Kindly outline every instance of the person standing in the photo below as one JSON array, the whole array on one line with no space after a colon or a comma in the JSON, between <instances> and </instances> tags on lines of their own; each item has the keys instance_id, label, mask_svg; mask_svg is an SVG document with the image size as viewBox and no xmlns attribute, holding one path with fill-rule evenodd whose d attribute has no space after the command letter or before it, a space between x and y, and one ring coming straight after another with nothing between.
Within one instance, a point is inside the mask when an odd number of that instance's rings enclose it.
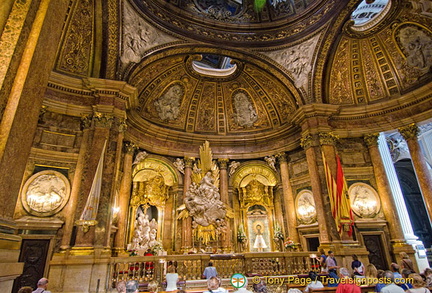
<instances>
[{"instance_id":1,"label":"person standing","mask_svg":"<svg viewBox=\"0 0 432 293\"><path fill-rule=\"evenodd\" d=\"M328 270L328 282L327 286L330 287L334 287L338 286L338 282L337 282L339 278L337 274L337 270L339 267L335 258L334 255L333 251L329 251L328 253L328 257L326 259L326 266Z\"/></svg>"},{"instance_id":2,"label":"person standing","mask_svg":"<svg viewBox=\"0 0 432 293\"><path fill-rule=\"evenodd\" d=\"M207 279L208 280L213 277L217 277L218 274L216 268L214 267L212 262L210 261L208 264L208 265L204 270L202 277L203 279Z\"/></svg>"},{"instance_id":3,"label":"person standing","mask_svg":"<svg viewBox=\"0 0 432 293\"><path fill-rule=\"evenodd\" d=\"M38 281L37 285L37 289L32 292L33 293L50 293L50 291L47 291L48 283L48 279L46 278L42 278Z\"/></svg>"},{"instance_id":4,"label":"person standing","mask_svg":"<svg viewBox=\"0 0 432 293\"><path fill-rule=\"evenodd\" d=\"M308 276L310 279L310 281L306 287L305 286L304 292L309 292L310 289L319 289L324 287L324 286L321 281L318 280L318 274L312 271L310 271L308 275Z\"/></svg>"}]
</instances>

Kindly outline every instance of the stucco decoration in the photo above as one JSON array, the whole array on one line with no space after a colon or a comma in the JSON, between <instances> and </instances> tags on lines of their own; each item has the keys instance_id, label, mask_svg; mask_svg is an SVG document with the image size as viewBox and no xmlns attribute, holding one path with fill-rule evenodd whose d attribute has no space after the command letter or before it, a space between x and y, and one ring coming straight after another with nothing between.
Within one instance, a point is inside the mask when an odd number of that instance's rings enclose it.
<instances>
[{"instance_id":1,"label":"stucco decoration","mask_svg":"<svg viewBox=\"0 0 432 293\"><path fill-rule=\"evenodd\" d=\"M178 118L180 111L180 107L181 103L184 93L184 87L178 83L170 85L162 95L162 96L155 100L154 105L160 119L165 121L174 120Z\"/></svg>"},{"instance_id":2,"label":"stucco decoration","mask_svg":"<svg viewBox=\"0 0 432 293\"><path fill-rule=\"evenodd\" d=\"M35 174L28 179L24 185L21 196L22 203L25 210L32 215L44 217L53 215L59 212L65 205L69 199L70 191L70 184L67 178L62 174L53 170L46 170Z\"/></svg>"},{"instance_id":3,"label":"stucco decoration","mask_svg":"<svg viewBox=\"0 0 432 293\"><path fill-rule=\"evenodd\" d=\"M233 105L235 110L234 117L235 122L240 126L245 127L252 127L254 123L258 120L258 115L256 110L246 92L242 91L237 91L233 96Z\"/></svg>"},{"instance_id":4,"label":"stucco decoration","mask_svg":"<svg viewBox=\"0 0 432 293\"><path fill-rule=\"evenodd\" d=\"M403 25L396 33L396 40L398 41L400 48L404 55L408 66L415 68L421 71L422 75L428 73L432 65L432 32L422 27L414 25Z\"/></svg>"},{"instance_id":5,"label":"stucco decoration","mask_svg":"<svg viewBox=\"0 0 432 293\"><path fill-rule=\"evenodd\" d=\"M371 218L375 217L378 213L380 209L380 202L378 194L373 187L365 183L359 182L352 184L349 188L348 192L350 199L352 209L356 215L365 218Z\"/></svg>"},{"instance_id":6,"label":"stucco decoration","mask_svg":"<svg viewBox=\"0 0 432 293\"><path fill-rule=\"evenodd\" d=\"M306 92L309 87L309 75L313 67L314 52L319 40L320 35L318 34L312 38L301 43L297 45L286 49L273 52L266 54L271 58L288 70L291 74L296 87L302 87Z\"/></svg>"},{"instance_id":7,"label":"stucco decoration","mask_svg":"<svg viewBox=\"0 0 432 293\"><path fill-rule=\"evenodd\" d=\"M123 32L122 49L120 60L124 66L132 62L137 63L141 61L145 51L155 46L165 43L174 41L175 39L156 29L141 18L131 5L124 1L123 18L123 24L122 28Z\"/></svg>"},{"instance_id":8,"label":"stucco decoration","mask_svg":"<svg viewBox=\"0 0 432 293\"><path fill-rule=\"evenodd\" d=\"M296 208L297 218L300 224L311 224L316 222L317 221L317 217L316 208L313 196L313 193L309 190L303 190L298 193L298 194L296 198Z\"/></svg>"}]
</instances>

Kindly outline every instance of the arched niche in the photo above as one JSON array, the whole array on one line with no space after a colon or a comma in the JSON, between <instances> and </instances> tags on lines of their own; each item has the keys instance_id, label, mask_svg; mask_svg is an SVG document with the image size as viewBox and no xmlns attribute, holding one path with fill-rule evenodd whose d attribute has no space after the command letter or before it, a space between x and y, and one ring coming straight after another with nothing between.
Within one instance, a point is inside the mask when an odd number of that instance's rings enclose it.
<instances>
[{"instance_id":1,"label":"arched niche","mask_svg":"<svg viewBox=\"0 0 432 293\"><path fill-rule=\"evenodd\" d=\"M232 185L235 191L236 199L234 206L239 206L235 211L235 219L240 219L236 224L236 228L241 224L246 228L245 232L249 240L249 251L254 252L258 252L273 251L275 247L272 240L274 232L275 213L274 208L274 194L275 188L279 181L279 178L276 172L264 162L260 161L253 161L241 164L232 176ZM260 243L265 243L265 247L259 247ZM262 227L261 231L256 227Z\"/></svg>"},{"instance_id":2,"label":"arched niche","mask_svg":"<svg viewBox=\"0 0 432 293\"><path fill-rule=\"evenodd\" d=\"M132 176L132 191L129 209L129 243L131 242L135 228L137 220L140 214L148 215L148 220L156 219L158 228L157 238L162 240L164 233L164 227L168 227L163 223L166 219L166 214L165 210L167 202L173 195L173 190L175 190L179 183L179 177L175 168L171 162L165 158L157 156L150 155L133 167Z\"/></svg>"}]
</instances>

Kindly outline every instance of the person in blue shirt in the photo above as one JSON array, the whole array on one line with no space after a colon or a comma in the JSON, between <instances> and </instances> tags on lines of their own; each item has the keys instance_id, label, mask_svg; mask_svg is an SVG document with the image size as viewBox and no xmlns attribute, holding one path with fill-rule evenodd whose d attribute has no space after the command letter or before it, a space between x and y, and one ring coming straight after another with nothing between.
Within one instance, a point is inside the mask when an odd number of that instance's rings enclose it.
<instances>
[{"instance_id":1,"label":"person in blue shirt","mask_svg":"<svg viewBox=\"0 0 432 293\"><path fill-rule=\"evenodd\" d=\"M208 280L212 277L217 277L218 274L216 268L214 267L212 262L210 261L208 264L208 265L204 270L202 277Z\"/></svg>"}]
</instances>

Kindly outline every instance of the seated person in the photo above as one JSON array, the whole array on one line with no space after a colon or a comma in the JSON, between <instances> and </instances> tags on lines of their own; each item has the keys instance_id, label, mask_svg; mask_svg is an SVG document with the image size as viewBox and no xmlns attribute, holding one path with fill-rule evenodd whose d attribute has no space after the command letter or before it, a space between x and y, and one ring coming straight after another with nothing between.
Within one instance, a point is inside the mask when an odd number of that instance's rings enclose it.
<instances>
[{"instance_id":1,"label":"seated person","mask_svg":"<svg viewBox=\"0 0 432 293\"><path fill-rule=\"evenodd\" d=\"M402 279L395 279L395 283L398 285L405 291L414 287L413 286L410 282L407 281L408 276L412 273L412 271L408 269L403 269L401 275L402 275Z\"/></svg>"},{"instance_id":2,"label":"seated person","mask_svg":"<svg viewBox=\"0 0 432 293\"><path fill-rule=\"evenodd\" d=\"M165 290L166 291L173 291L177 290L177 283L179 279L179 277L177 273L176 272L176 268L172 265L167 268L168 272L166 275L167 286Z\"/></svg>"},{"instance_id":3,"label":"seated person","mask_svg":"<svg viewBox=\"0 0 432 293\"><path fill-rule=\"evenodd\" d=\"M305 287L304 292L309 292L309 289L316 289L323 288L324 286L321 281L318 280L318 274L312 271L310 271L308 275L309 279L310 279L310 283Z\"/></svg>"},{"instance_id":4,"label":"seated person","mask_svg":"<svg viewBox=\"0 0 432 293\"><path fill-rule=\"evenodd\" d=\"M361 289L360 288L350 276L350 273L347 268L340 268L339 271L339 277L340 275L339 285L337 286L336 293L361 293Z\"/></svg>"},{"instance_id":5,"label":"seated person","mask_svg":"<svg viewBox=\"0 0 432 293\"><path fill-rule=\"evenodd\" d=\"M126 287L126 292L129 293L138 293L139 291L138 292L139 285L138 281L134 280L129 280L128 282L127 280Z\"/></svg>"},{"instance_id":6,"label":"seated person","mask_svg":"<svg viewBox=\"0 0 432 293\"><path fill-rule=\"evenodd\" d=\"M253 288L254 292L259 293L267 293L268 291L266 285L262 280L261 282L253 285Z\"/></svg>"},{"instance_id":7,"label":"seated person","mask_svg":"<svg viewBox=\"0 0 432 293\"><path fill-rule=\"evenodd\" d=\"M246 278L245 280L245 284L243 284L243 286L233 293L253 293L252 291L248 290L247 289L248 282Z\"/></svg>"},{"instance_id":8,"label":"seated person","mask_svg":"<svg viewBox=\"0 0 432 293\"><path fill-rule=\"evenodd\" d=\"M378 270L377 273L377 282L375 286L375 292L381 292L381 289L386 286L386 284L383 280L384 272L384 270Z\"/></svg>"},{"instance_id":9,"label":"seated person","mask_svg":"<svg viewBox=\"0 0 432 293\"><path fill-rule=\"evenodd\" d=\"M153 280L149 282L148 287L148 291L152 293L154 293L158 292L158 282L155 280Z\"/></svg>"},{"instance_id":10,"label":"seated person","mask_svg":"<svg viewBox=\"0 0 432 293\"><path fill-rule=\"evenodd\" d=\"M382 288L380 292L385 293L404 293L405 291L399 286L394 283L394 273L388 270L384 272L383 277L386 281L385 280L386 285Z\"/></svg>"},{"instance_id":11,"label":"seated person","mask_svg":"<svg viewBox=\"0 0 432 293\"><path fill-rule=\"evenodd\" d=\"M228 293L228 290L225 289L221 287L221 279L218 277L211 277L211 278L207 280L208 289L209 290L202 293Z\"/></svg>"},{"instance_id":12,"label":"seated person","mask_svg":"<svg viewBox=\"0 0 432 293\"><path fill-rule=\"evenodd\" d=\"M412 282L413 288L407 290L406 292L409 293L430 293L430 290L425 287L426 283L423 279L421 275L414 273L412 274L410 274L408 278L413 281Z\"/></svg>"}]
</instances>

